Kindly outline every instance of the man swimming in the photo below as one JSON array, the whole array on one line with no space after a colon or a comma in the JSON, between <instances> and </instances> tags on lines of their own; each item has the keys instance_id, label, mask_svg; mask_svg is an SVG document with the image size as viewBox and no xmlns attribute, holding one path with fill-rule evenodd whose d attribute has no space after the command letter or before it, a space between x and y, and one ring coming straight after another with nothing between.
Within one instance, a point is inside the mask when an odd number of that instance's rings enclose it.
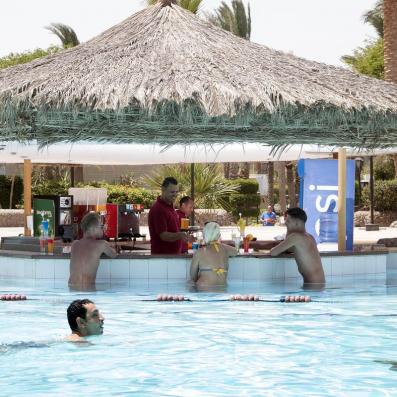
<instances>
[{"instance_id":1,"label":"man swimming","mask_svg":"<svg viewBox=\"0 0 397 397\"><path fill-rule=\"evenodd\" d=\"M305 211L297 207L286 210L286 218L285 223L287 227L287 234L285 240L270 250L270 256L277 256L284 252L288 251L294 253L299 272L303 276L305 288L315 287L323 287L325 284L325 278L320 255L315 240L305 229L305 225L307 218Z\"/></svg>"},{"instance_id":2,"label":"man swimming","mask_svg":"<svg viewBox=\"0 0 397 397\"><path fill-rule=\"evenodd\" d=\"M73 301L69 306L67 310L67 314L68 322L72 332L70 336L66 337L66 341L75 342L86 342L85 337L96 335L101 335L103 331L104 318L91 300L87 299L82 300L78 299Z\"/></svg>"}]
</instances>

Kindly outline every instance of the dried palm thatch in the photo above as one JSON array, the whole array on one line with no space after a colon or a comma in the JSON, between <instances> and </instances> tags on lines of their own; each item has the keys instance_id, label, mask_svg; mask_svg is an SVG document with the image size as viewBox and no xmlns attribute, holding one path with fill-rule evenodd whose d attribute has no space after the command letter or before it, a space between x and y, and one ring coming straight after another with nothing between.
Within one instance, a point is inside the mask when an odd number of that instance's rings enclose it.
<instances>
[{"instance_id":1,"label":"dried palm thatch","mask_svg":"<svg viewBox=\"0 0 397 397\"><path fill-rule=\"evenodd\" d=\"M172 0L162 0L159 4L146 8L91 40L74 48L22 65L0 71L0 140L37 140L42 144L64 141L86 140L161 144L255 142L277 145L297 143L311 143L368 147L397 145L397 86L354 73L345 69L306 60L250 42L209 24L174 4Z\"/></svg>"}]
</instances>

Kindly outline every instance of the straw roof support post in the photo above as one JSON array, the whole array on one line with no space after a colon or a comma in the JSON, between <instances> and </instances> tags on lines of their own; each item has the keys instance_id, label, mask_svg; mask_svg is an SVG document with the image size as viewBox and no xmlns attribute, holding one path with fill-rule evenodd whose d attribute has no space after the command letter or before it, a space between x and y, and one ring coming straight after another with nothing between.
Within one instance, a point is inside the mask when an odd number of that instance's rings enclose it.
<instances>
[{"instance_id":1,"label":"straw roof support post","mask_svg":"<svg viewBox=\"0 0 397 397\"><path fill-rule=\"evenodd\" d=\"M24 176L23 180L24 184L24 236L28 237L31 236L31 231L28 227L28 216L31 216L32 207L31 206L32 194L31 190L32 168L32 164L30 159L24 159L24 165L23 170Z\"/></svg>"},{"instance_id":2,"label":"straw roof support post","mask_svg":"<svg viewBox=\"0 0 397 397\"><path fill-rule=\"evenodd\" d=\"M195 193L195 163L191 163L191 190L190 195L192 200L194 201ZM193 227L195 223L195 221L194 206L193 209L191 216L190 222Z\"/></svg>"},{"instance_id":3,"label":"straw roof support post","mask_svg":"<svg viewBox=\"0 0 397 397\"><path fill-rule=\"evenodd\" d=\"M373 160L373 156L370 156L370 178L369 182L370 194L370 222L373 226L374 222L374 177Z\"/></svg>"},{"instance_id":4,"label":"straw roof support post","mask_svg":"<svg viewBox=\"0 0 397 397\"><path fill-rule=\"evenodd\" d=\"M338 251L345 251L346 247L346 149L340 147L338 150Z\"/></svg>"}]
</instances>

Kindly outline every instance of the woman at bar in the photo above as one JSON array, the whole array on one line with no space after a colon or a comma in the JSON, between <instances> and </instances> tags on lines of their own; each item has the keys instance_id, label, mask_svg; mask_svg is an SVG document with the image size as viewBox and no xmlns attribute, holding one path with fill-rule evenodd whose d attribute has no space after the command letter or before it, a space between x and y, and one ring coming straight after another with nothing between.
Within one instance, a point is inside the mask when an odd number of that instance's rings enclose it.
<instances>
[{"instance_id":1,"label":"woman at bar","mask_svg":"<svg viewBox=\"0 0 397 397\"><path fill-rule=\"evenodd\" d=\"M203 233L204 237L205 245L197 250L192 259L190 271L191 280L196 283L196 287L211 286L222 286L226 285L227 275L229 264L229 257L238 255L238 251L236 248L220 243L220 226L215 222L210 222L205 225Z\"/></svg>"}]
</instances>

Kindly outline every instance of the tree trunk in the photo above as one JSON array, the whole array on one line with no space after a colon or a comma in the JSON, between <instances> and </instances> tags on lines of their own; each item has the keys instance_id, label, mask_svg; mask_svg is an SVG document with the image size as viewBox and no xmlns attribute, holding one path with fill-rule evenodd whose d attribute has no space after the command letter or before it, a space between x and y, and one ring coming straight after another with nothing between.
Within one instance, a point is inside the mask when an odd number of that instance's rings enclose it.
<instances>
[{"instance_id":1,"label":"tree trunk","mask_svg":"<svg viewBox=\"0 0 397 397\"><path fill-rule=\"evenodd\" d=\"M269 162L268 165L268 205L270 205L274 206L274 164L273 162Z\"/></svg>"},{"instance_id":2,"label":"tree trunk","mask_svg":"<svg viewBox=\"0 0 397 397\"><path fill-rule=\"evenodd\" d=\"M229 179L230 177L230 169L231 163L224 163L223 167L224 171L224 177L225 179Z\"/></svg>"},{"instance_id":3,"label":"tree trunk","mask_svg":"<svg viewBox=\"0 0 397 397\"><path fill-rule=\"evenodd\" d=\"M239 164L237 163L230 163L229 178L232 179L237 179L239 176Z\"/></svg>"},{"instance_id":4,"label":"tree trunk","mask_svg":"<svg viewBox=\"0 0 397 397\"><path fill-rule=\"evenodd\" d=\"M13 195L14 192L15 178L16 177L15 174L12 176L10 190L9 205L9 209L12 209Z\"/></svg>"},{"instance_id":5,"label":"tree trunk","mask_svg":"<svg viewBox=\"0 0 397 397\"><path fill-rule=\"evenodd\" d=\"M395 154L393 155L392 156L394 164L395 172L395 178L397 178L397 155Z\"/></svg>"},{"instance_id":6,"label":"tree trunk","mask_svg":"<svg viewBox=\"0 0 397 397\"><path fill-rule=\"evenodd\" d=\"M286 165L287 175L288 197L289 195L289 206L292 207L296 207L296 195L295 190L294 173L295 167L293 163L290 163Z\"/></svg>"},{"instance_id":7,"label":"tree trunk","mask_svg":"<svg viewBox=\"0 0 397 397\"><path fill-rule=\"evenodd\" d=\"M277 162L277 169L279 177L279 196L280 210L282 215L285 213L286 209L286 185L285 166L285 162Z\"/></svg>"},{"instance_id":8,"label":"tree trunk","mask_svg":"<svg viewBox=\"0 0 397 397\"><path fill-rule=\"evenodd\" d=\"M384 53L385 75L385 80L389 82L397 83L397 0L383 0L384 16Z\"/></svg>"},{"instance_id":9,"label":"tree trunk","mask_svg":"<svg viewBox=\"0 0 397 397\"><path fill-rule=\"evenodd\" d=\"M249 179L250 171L250 163L248 162L243 162L245 163L241 163L240 170L240 177L244 179Z\"/></svg>"}]
</instances>

